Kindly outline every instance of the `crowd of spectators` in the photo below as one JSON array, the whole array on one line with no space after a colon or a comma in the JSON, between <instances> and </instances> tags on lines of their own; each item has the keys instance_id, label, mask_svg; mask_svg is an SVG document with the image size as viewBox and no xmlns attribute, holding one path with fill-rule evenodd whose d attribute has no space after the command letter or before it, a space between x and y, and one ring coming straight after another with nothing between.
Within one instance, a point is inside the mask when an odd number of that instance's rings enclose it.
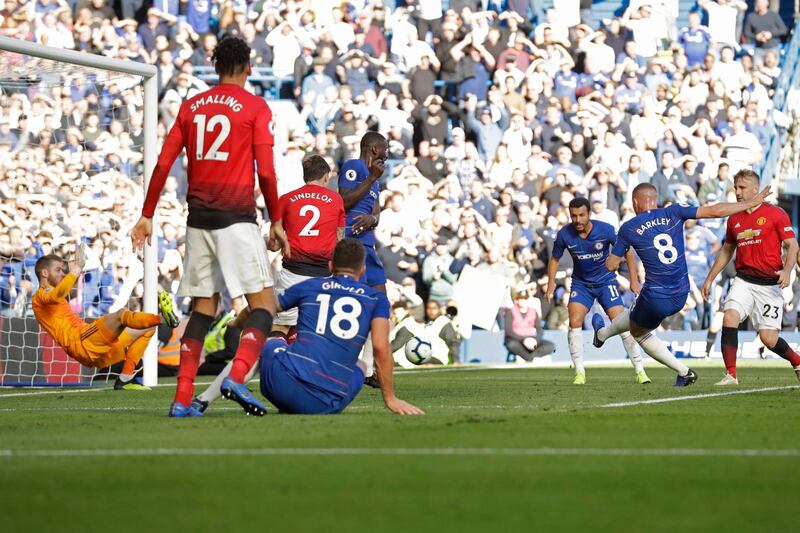
<instances>
[{"instance_id":1,"label":"crowd of spectators","mask_svg":"<svg viewBox=\"0 0 800 533\"><path fill-rule=\"evenodd\" d=\"M302 183L300 162L305 155L322 154L335 169L356 154L362 133L373 128L389 138L389 153L378 236L394 309L422 313L427 300L447 305L461 272L467 267L505 278L510 288L537 300L542 294L545 267L558 229L570 221L566 206L575 195L590 198L594 218L616 225L633 216L630 193L638 183L651 182L658 188L660 202L710 203L733 199L731 177L738 169L761 162L774 127L771 98L780 70L781 45L788 29L766 0L757 0L753 13L739 0L700 0L685 29L676 27L677 2L633 0L621 16L590 25L590 0L559 0L542 13L539 1L433 0L174 0L105 2L101 0L8 0L0 4L0 33L7 36L157 65L159 76L159 142L172 125L182 100L207 88L199 73L207 71L215 42L225 34L240 36L250 44L257 73L252 89L261 92L272 82L284 102L274 102L276 168L282 193ZM125 287L129 268L141 269L126 236L141 207L142 94L139 86L112 78L92 84L68 73L62 84L4 85L0 101L0 259L0 313L19 316L36 282L31 270L36 257L53 250L66 256L83 238L104 264L82 282L79 304L90 317L106 312L120 290L137 303L142 284ZM160 201L159 269L162 286L174 291L180 278L185 214L186 167L179 157ZM724 232L722 222L692 226L687 235L687 255L694 280L701 280ZM548 328L565 328L571 259L564 254L554 304L538 301L533 305ZM709 310L693 298L668 327L691 328L707 324Z\"/></svg>"}]
</instances>

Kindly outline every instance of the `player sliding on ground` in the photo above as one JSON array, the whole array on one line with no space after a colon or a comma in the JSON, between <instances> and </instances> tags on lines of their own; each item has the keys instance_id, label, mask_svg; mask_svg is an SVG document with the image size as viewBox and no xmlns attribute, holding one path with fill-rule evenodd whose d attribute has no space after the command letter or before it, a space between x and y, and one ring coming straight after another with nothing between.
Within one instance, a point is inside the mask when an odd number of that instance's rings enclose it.
<instances>
[{"instance_id":1,"label":"player sliding on ground","mask_svg":"<svg viewBox=\"0 0 800 533\"><path fill-rule=\"evenodd\" d=\"M798 244L788 216L782 208L765 203L760 203L744 212L736 214L728 219L725 243L710 270L702 288L703 297L708 299L713 281L729 262L735 252L736 275L725 299L721 344L723 358L727 371L725 377L715 385L723 386L738 385L736 362L738 347L738 328L743 319L750 317L764 345L778 355L791 363L800 380L800 358L779 335L782 325L783 304L782 289L789 285L791 272L797 260ZM753 170L746 169L738 172L734 177L734 189L738 201L747 202L758 195L759 177ZM785 259L782 260L782 250L786 249Z\"/></svg>"},{"instance_id":2,"label":"player sliding on ground","mask_svg":"<svg viewBox=\"0 0 800 533\"><path fill-rule=\"evenodd\" d=\"M181 342L177 391L169 412L170 417L201 416L200 412L191 405L204 338L214 321L221 292L226 288L232 297L245 296L252 311L244 323L242 335L229 376L222 382L222 394L240 404L247 414L263 415L244 383L246 376L256 362L271 327L275 303L265 244L256 221L255 180L254 160L257 164L258 182L272 221L278 218L278 197L272 153L274 142L270 129L271 112L265 101L243 89L250 72L250 47L241 38L225 37L216 45L212 57L220 84L185 101L166 139L150 182L140 220L131 232L134 249L140 249L146 239L149 244L152 234L152 218L170 168L185 147L188 158L188 213L184 272L178 292L180 296L192 297L192 311Z\"/></svg>"},{"instance_id":3,"label":"player sliding on ground","mask_svg":"<svg viewBox=\"0 0 800 533\"><path fill-rule=\"evenodd\" d=\"M569 323L568 344L575 371L574 385L583 385L587 381L583 361L583 321L596 299L612 320L624 311L623 304L615 274L606 270L605 263L610 249L616 240L616 232L613 226L602 221L590 220L591 207L587 198L575 198L568 205L571 222L559 230L548 266L548 284L546 293L547 303L552 302L555 290L555 281L559 261L566 249L573 258L573 271L570 298L568 306ZM646 384L651 382L643 367L641 352L636 342L628 332L622 332L621 339L635 371L637 383ZM632 250L625 254L630 275L631 290L637 295L640 289Z\"/></svg>"},{"instance_id":4,"label":"player sliding on ground","mask_svg":"<svg viewBox=\"0 0 800 533\"><path fill-rule=\"evenodd\" d=\"M616 271L629 248L634 248L645 268L645 282L640 294L631 309L618 315L609 326L603 327L603 318L597 314L591 319L595 334L594 345L600 347L609 337L628 331L650 357L677 372L676 386L688 386L695 382L698 376L694 371L676 359L664 344L652 333L664 319L682 310L688 297L690 285L684 251L684 223L686 219L722 218L756 207L770 194L770 187L765 188L749 200L737 203L720 203L712 206L694 207L674 203L667 208L657 208L657 190L652 184L644 183L636 186L633 192L633 205L636 216L621 226L618 237L606 262L609 271Z\"/></svg>"},{"instance_id":5,"label":"player sliding on ground","mask_svg":"<svg viewBox=\"0 0 800 533\"><path fill-rule=\"evenodd\" d=\"M149 342L162 320L171 327L177 327L178 321L171 308L171 301L165 293L159 294L159 305L161 316L148 313L130 311L126 309L101 317L87 325L71 307L67 298L85 266L85 255L81 246L74 261L69 264L69 272L65 273L65 261L57 255L45 255L36 261L35 270L40 286L32 298L32 305L35 316L40 325L68 355L83 365L92 368L105 368L124 360L123 368L114 385L116 390L150 390L134 382L136 364L140 361Z\"/></svg>"},{"instance_id":6,"label":"player sliding on ground","mask_svg":"<svg viewBox=\"0 0 800 533\"><path fill-rule=\"evenodd\" d=\"M424 415L422 410L396 397L393 388L393 360L389 340L389 301L384 293L359 281L365 272L365 248L358 240L346 239L337 243L330 266L334 275L323 278L313 278L292 286L279 296L279 309L299 308L297 340L290 346L281 338L268 339L260 357L261 392L281 412L293 414L329 414L341 412L355 398L365 381L366 363L357 359L367 338L371 334L375 366L385 404L390 411L403 415Z\"/></svg>"}]
</instances>

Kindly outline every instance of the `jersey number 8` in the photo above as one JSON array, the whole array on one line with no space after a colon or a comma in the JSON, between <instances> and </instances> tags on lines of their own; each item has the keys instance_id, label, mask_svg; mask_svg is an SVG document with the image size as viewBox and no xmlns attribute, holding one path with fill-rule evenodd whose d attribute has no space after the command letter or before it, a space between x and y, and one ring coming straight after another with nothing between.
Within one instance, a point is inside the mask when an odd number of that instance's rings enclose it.
<instances>
[{"instance_id":1,"label":"jersey number 8","mask_svg":"<svg viewBox=\"0 0 800 533\"><path fill-rule=\"evenodd\" d=\"M673 245L673 241L669 234L662 233L656 236L653 241L653 245L658 252L658 257L661 262L668 265L674 263L678 257L678 251Z\"/></svg>"},{"instance_id":2,"label":"jersey number 8","mask_svg":"<svg viewBox=\"0 0 800 533\"><path fill-rule=\"evenodd\" d=\"M333 315L330 319L330 331L336 336L344 340L348 340L353 338L357 335L359 328L359 324L358 319L361 313L362 309L360 302L356 299L348 296L339 298L332 305ZM331 305L330 302L331 296L328 294L319 294L316 299L320 304L317 323L315 330L317 334L325 335L328 324L328 316Z\"/></svg>"}]
</instances>

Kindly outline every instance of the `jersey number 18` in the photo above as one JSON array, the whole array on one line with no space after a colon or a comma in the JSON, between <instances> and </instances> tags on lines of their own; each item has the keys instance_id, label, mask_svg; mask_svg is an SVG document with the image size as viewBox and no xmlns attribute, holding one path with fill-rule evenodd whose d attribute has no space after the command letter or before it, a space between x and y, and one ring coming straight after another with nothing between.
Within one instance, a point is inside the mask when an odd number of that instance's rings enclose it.
<instances>
[{"instance_id":1,"label":"jersey number 18","mask_svg":"<svg viewBox=\"0 0 800 533\"><path fill-rule=\"evenodd\" d=\"M356 299L348 296L339 298L330 306L331 295L327 294L319 294L316 299L320 305L318 314L318 318L315 330L317 334L324 335L329 325L331 333L344 340L348 340L353 338L357 335L359 328L359 319L362 309L360 302ZM331 306L333 312L330 318L328 317Z\"/></svg>"}]
</instances>

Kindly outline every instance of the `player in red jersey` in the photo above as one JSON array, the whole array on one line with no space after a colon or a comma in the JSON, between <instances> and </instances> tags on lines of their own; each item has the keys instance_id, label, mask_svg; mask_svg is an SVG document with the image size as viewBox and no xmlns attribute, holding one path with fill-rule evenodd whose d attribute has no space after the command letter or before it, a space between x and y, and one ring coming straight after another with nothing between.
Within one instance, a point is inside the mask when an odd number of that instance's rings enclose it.
<instances>
[{"instance_id":1,"label":"player in red jersey","mask_svg":"<svg viewBox=\"0 0 800 533\"><path fill-rule=\"evenodd\" d=\"M272 221L278 218L277 186L272 155L271 112L265 101L245 90L244 85L251 72L249 46L240 38L224 38L217 45L212 56L219 79L219 85L184 102L163 146L149 185L140 219L131 233L134 249L140 249L146 239L149 244L152 234L152 220L162 188L172 164L185 147L188 157L188 213L184 272L178 295L193 297L191 316L182 339L177 391L169 414L176 417L201 416L201 412L190 406L204 338L213 322L221 292L226 288L234 298L244 294L252 311L243 325L242 337L229 375L222 384L222 394L238 402L248 414L263 415L267 410L242 383L257 360L271 326L276 307L264 242L256 222L256 204L254 196L254 160L257 165L258 182Z\"/></svg>"},{"instance_id":2,"label":"player in red jersey","mask_svg":"<svg viewBox=\"0 0 800 533\"><path fill-rule=\"evenodd\" d=\"M303 161L304 186L282 196L279 202L280 217L273 225L279 238L270 243L270 249L277 251L283 241L283 267L275 280L275 290L278 296L294 285L314 277L325 277L331 274L329 267L337 242L344 238L345 228L345 214L343 202L339 194L327 188L331 169L325 159L317 155L312 155ZM230 362L207 389L192 401L192 405L203 413L212 402L219 398L222 382L231 369ZM290 327L297 324L297 308L278 313L275 320L273 334L287 336ZM237 323L247 319L249 307L237 316ZM255 365L246 379L250 379L255 370Z\"/></svg>"},{"instance_id":3,"label":"player in red jersey","mask_svg":"<svg viewBox=\"0 0 800 533\"><path fill-rule=\"evenodd\" d=\"M276 222L278 235L286 235L282 239L288 243L284 246L283 267L276 280L275 289L278 295L294 285L312 277L330 276L329 264L337 242L343 239L345 234L345 213L343 201L340 195L328 189L331 169L325 159L317 155L312 155L303 161L304 186L282 196L279 201L280 219ZM278 313L275 322L275 326L295 326L297 321L297 308ZM271 248L276 249L277 242Z\"/></svg>"},{"instance_id":4,"label":"player in red jersey","mask_svg":"<svg viewBox=\"0 0 800 533\"><path fill-rule=\"evenodd\" d=\"M722 353L727 372L724 378L716 384L720 386L739 385L736 370L736 359L738 347L738 327L743 320L750 317L764 345L778 355L791 363L800 380L800 357L779 335L782 325L783 302L782 289L789 285L791 272L795 265L798 253L798 244L788 216L782 208L765 203L754 208L728 217L725 244L714 262L702 288L703 295L707 300L713 281L736 253L735 266L737 275L732 283L725 301L722 334ZM748 201L759 193L759 176L750 169L743 169L734 176L734 188L738 202ZM783 248L787 252L782 260Z\"/></svg>"}]
</instances>

